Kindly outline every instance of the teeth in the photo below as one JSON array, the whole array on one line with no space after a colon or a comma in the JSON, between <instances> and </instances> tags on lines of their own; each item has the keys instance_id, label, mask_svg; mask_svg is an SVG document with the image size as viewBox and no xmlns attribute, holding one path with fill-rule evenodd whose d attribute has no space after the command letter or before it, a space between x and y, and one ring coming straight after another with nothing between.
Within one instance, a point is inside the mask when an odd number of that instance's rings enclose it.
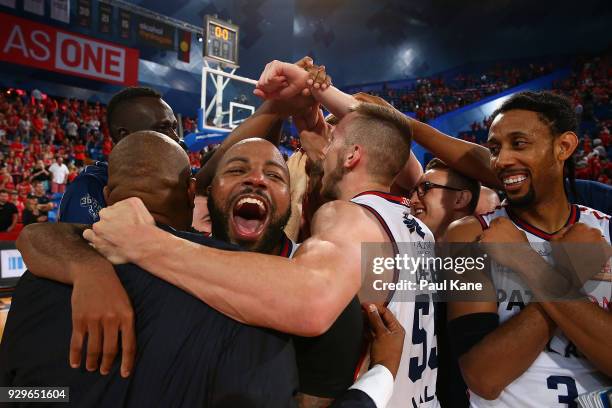
<instances>
[{"instance_id":1,"label":"teeth","mask_svg":"<svg viewBox=\"0 0 612 408\"><path fill-rule=\"evenodd\" d=\"M265 211L265 207L264 203L260 200L253 198L249 197L245 197L245 198L239 200L239 203L238 201L237 206L239 206L247 203L254 204L258 205L259 206L261 210Z\"/></svg>"},{"instance_id":2,"label":"teeth","mask_svg":"<svg viewBox=\"0 0 612 408\"><path fill-rule=\"evenodd\" d=\"M513 177L508 177L503 179L504 184L509 185L509 184L513 184L521 182L527 179L527 177L525 176L515 176Z\"/></svg>"},{"instance_id":3,"label":"teeth","mask_svg":"<svg viewBox=\"0 0 612 408\"><path fill-rule=\"evenodd\" d=\"M424 212L424 210L422 209L415 209L415 215L418 215Z\"/></svg>"}]
</instances>

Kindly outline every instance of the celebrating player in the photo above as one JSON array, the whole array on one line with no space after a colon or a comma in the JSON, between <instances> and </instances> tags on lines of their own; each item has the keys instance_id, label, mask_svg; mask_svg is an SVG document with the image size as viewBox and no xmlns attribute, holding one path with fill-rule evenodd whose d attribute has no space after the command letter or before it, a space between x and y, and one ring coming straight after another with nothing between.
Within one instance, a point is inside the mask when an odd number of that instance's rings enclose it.
<instances>
[{"instance_id":1,"label":"celebrating player","mask_svg":"<svg viewBox=\"0 0 612 408\"><path fill-rule=\"evenodd\" d=\"M551 302L540 296L539 303L513 299L509 291L511 280L501 267L493 266L492 276L494 288L508 295L499 302L454 302L449 305L449 330L464 378L470 390L470 405L477 407L536 407L561 405L576 406L574 400L578 395L606 385L605 375L612 375L612 316L606 309L610 294L610 282L603 282L590 296L597 304L587 300ZM515 95L506 101L496 113L490 129L488 142L491 152L491 166L504 187L509 202L507 206L481 217L469 217L451 224L447 233L448 242L472 242L476 240L489 244L514 242L541 245L554 238L561 242L591 243L605 252L610 243L610 217L589 208L569 204L564 188L564 176L578 141L575 132L576 120L569 101L555 94L526 92ZM540 271L547 268L541 257L530 249L520 255L507 249L498 251L504 259L500 262L516 270L534 293L542 295L543 288L554 286L565 278L557 273L546 281Z\"/></svg>"},{"instance_id":2,"label":"celebrating player","mask_svg":"<svg viewBox=\"0 0 612 408\"><path fill-rule=\"evenodd\" d=\"M187 290L227 315L252 324L275 328L282 331L308 335L319 334L327 329L358 291L361 282L361 242L434 241L426 226L409 216L403 199L388 194L392 181L408 159L410 149L410 129L404 116L393 110L372 104L362 104L353 112L345 108L343 117L333 131L332 140L323 163L324 173L322 183L323 194L334 200L322 206L315 215L312 225L312 237L306 240L290 260L258 254L227 254L222 251L208 251L193 247L188 242L174 239L152 225L150 215L138 200L127 200L102 212L102 220L87 237L104 252L112 252L137 263L166 280ZM408 333L417 333L425 338L416 347L407 342L397 378L391 407L412 400L425 406L435 405L435 359L430 357L435 351L433 305L416 310L415 303L397 303L393 311ZM226 170L238 173L244 171L238 162ZM403 223L406 217L418 228L409 228ZM264 174L262 180L273 176Z\"/></svg>"}]
</instances>

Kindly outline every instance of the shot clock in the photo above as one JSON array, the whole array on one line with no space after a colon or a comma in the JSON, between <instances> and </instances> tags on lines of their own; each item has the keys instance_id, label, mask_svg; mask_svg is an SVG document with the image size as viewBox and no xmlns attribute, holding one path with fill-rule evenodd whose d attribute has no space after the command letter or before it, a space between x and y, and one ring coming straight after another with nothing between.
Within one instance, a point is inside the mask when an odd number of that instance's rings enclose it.
<instances>
[{"instance_id":1,"label":"shot clock","mask_svg":"<svg viewBox=\"0 0 612 408\"><path fill-rule=\"evenodd\" d=\"M204 57L231 67L238 67L238 46L239 26L223 21L215 17L206 15L204 23L204 32L205 36L204 41Z\"/></svg>"}]
</instances>

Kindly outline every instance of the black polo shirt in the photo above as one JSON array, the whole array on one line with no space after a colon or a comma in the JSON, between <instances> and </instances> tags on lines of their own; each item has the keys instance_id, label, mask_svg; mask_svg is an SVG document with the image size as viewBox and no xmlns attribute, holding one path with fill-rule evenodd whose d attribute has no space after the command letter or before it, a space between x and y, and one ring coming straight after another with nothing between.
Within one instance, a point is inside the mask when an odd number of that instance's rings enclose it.
<instances>
[{"instance_id":1,"label":"black polo shirt","mask_svg":"<svg viewBox=\"0 0 612 408\"><path fill-rule=\"evenodd\" d=\"M134 265L128 264L115 267L131 300L136 316L137 355L134 370L127 380L119 376L120 360L116 360L108 377L83 369L71 369L68 364L71 329L70 287L25 273L16 288L0 348L0 386L70 386L70 405L80 407L153 407L292 407L298 381L294 352L290 336L269 330L252 327L237 322L219 313L201 301ZM172 232L177 236L205 245L226 249L234 248L215 240L192 234Z\"/></svg>"}]
</instances>

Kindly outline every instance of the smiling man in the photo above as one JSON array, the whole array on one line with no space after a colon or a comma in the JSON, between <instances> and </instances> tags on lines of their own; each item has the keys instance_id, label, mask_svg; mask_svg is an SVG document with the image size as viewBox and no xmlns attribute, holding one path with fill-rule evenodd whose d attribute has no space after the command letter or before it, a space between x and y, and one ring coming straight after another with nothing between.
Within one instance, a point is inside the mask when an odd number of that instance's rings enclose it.
<instances>
[{"instance_id":1,"label":"smiling man","mask_svg":"<svg viewBox=\"0 0 612 408\"><path fill-rule=\"evenodd\" d=\"M503 299L498 302L453 302L449 304L449 333L465 380L470 390L470 404L476 407L509 407L576 406L575 397L610 384L604 377L612 375L612 314L607 310L611 287L609 280L587 293L589 299L552 302L541 296L536 301ZM610 217L589 208L570 204L565 192L564 176L572 177L572 155L578 143L576 133L576 118L569 101L560 96L546 92L524 92L512 96L495 112L488 139L491 155L491 167L504 187L509 205L483 216L465 218L450 225L446 237L448 242L517 243L548 247L551 238L561 243L579 243L602 247L602 251L609 250L610 234ZM550 254L543 258L529 247L529 251L519 254L506 249L499 252L511 257L511 269L519 272L531 291L540 295L545 287L559 286L564 277L555 270L548 280L541 274L553 260ZM501 265L507 266L494 257L490 282L498 293L512 289L512 279ZM583 263L588 258L580 258L576 262Z\"/></svg>"},{"instance_id":2,"label":"smiling man","mask_svg":"<svg viewBox=\"0 0 612 408\"><path fill-rule=\"evenodd\" d=\"M448 167L445 163L435 157L427 165L424 173L410 197L412 213L429 227L437 241L443 238L450 223L466 216L473 214L479 200L480 190L480 182L464 176Z\"/></svg>"}]
</instances>

